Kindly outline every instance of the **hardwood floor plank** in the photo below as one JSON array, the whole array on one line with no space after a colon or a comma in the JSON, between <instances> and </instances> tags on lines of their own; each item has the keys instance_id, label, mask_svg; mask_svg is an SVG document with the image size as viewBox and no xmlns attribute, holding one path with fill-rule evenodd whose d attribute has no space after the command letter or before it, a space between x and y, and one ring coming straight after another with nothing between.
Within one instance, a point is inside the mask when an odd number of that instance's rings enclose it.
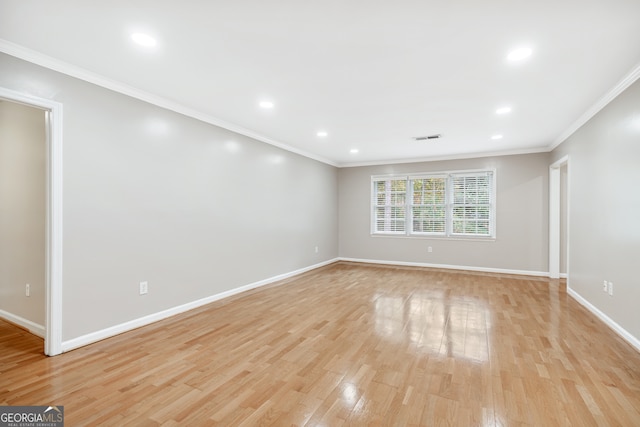
<instances>
[{"instance_id":1,"label":"hardwood floor plank","mask_svg":"<svg viewBox=\"0 0 640 427\"><path fill-rule=\"evenodd\" d=\"M375 266L341 262L259 289L253 290L50 359L42 354L43 340L0 320L0 405L64 405L67 425L121 425L154 426L205 425L339 426L343 425L470 426L640 425L640 354L567 295L563 282L541 278L403 267Z\"/></svg>"}]
</instances>

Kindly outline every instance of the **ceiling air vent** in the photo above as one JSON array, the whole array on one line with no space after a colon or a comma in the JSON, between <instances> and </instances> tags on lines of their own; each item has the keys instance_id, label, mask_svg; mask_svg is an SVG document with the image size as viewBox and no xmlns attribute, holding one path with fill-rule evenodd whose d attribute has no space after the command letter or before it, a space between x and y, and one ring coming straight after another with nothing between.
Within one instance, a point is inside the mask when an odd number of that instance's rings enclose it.
<instances>
[{"instance_id":1,"label":"ceiling air vent","mask_svg":"<svg viewBox=\"0 0 640 427\"><path fill-rule=\"evenodd\" d=\"M415 137L413 138L417 141L423 141L440 139L443 136L440 134L435 134L433 135L423 136Z\"/></svg>"}]
</instances>

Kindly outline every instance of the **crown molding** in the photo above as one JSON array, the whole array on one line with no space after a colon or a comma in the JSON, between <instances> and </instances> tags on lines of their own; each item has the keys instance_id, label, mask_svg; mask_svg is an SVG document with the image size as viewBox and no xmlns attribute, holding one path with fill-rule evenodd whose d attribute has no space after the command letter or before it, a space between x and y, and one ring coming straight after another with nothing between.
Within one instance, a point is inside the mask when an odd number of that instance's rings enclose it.
<instances>
[{"instance_id":1,"label":"crown molding","mask_svg":"<svg viewBox=\"0 0 640 427\"><path fill-rule=\"evenodd\" d=\"M201 112L181 104L136 88L85 69L43 54L6 40L0 38L0 51L9 55L46 68L99 86L174 112L254 139L293 153L336 167L336 163L319 155L296 148L284 143L265 136L243 127Z\"/></svg>"},{"instance_id":2,"label":"crown molding","mask_svg":"<svg viewBox=\"0 0 640 427\"><path fill-rule=\"evenodd\" d=\"M342 168L371 166L377 166L395 164L418 163L438 161L468 159L503 156L527 154L545 153L550 151L548 147L545 146L541 147L536 147L521 149L499 151L468 153L426 157L379 161L359 162L339 163L338 167Z\"/></svg>"},{"instance_id":3,"label":"crown molding","mask_svg":"<svg viewBox=\"0 0 640 427\"><path fill-rule=\"evenodd\" d=\"M632 70L590 108L564 131L554 142L548 146L548 152L554 149L567 139L580 128L625 90L640 78L640 64L637 64Z\"/></svg>"},{"instance_id":4,"label":"crown molding","mask_svg":"<svg viewBox=\"0 0 640 427\"><path fill-rule=\"evenodd\" d=\"M0 38L0 51L9 55L46 68L96 85L174 112L251 138L256 140L325 164L336 167L353 167L438 161L548 152L553 150L568 138L620 94L640 78L640 64L636 65L622 80L573 123L550 144L544 147L536 147L527 149L447 155L431 157L379 160L360 162L337 162L273 139L238 125L204 113L181 104L136 88L93 72L46 55Z\"/></svg>"}]
</instances>

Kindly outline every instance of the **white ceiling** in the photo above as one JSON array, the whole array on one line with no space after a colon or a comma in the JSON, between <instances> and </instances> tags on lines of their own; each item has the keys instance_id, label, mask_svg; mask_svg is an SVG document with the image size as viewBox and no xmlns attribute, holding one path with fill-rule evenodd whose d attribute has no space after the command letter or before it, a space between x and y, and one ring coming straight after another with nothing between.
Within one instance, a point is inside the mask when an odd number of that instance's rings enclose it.
<instances>
[{"instance_id":1,"label":"white ceiling","mask_svg":"<svg viewBox=\"0 0 640 427\"><path fill-rule=\"evenodd\" d=\"M124 1L91 2L84 0L46 1L36 0L0 0L0 50L75 74L168 107L338 166L456 157L471 157L485 154L546 151L566 137L579 120L626 77L636 76L640 60L640 0L573 0L551 1L497 0L399 0L395 1L329 0L314 2L296 0ZM137 31L155 36L159 45L148 50L132 43L130 35ZM512 49L526 45L534 51L531 57L515 65L505 59ZM441 133L444 138L431 142L415 142L412 137ZM276 104L272 110L260 109L258 102L267 98ZM502 105L511 105L512 113L499 116L494 111ZM320 129L329 133L324 139L315 135ZM501 140L491 140L493 134L505 135Z\"/></svg>"}]
</instances>

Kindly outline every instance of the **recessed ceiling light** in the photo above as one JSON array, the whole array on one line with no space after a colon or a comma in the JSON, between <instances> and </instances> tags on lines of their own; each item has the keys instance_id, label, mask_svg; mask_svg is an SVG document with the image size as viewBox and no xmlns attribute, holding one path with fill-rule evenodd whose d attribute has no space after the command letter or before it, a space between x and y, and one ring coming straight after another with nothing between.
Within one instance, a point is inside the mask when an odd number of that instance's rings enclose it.
<instances>
[{"instance_id":1,"label":"recessed ceiling light","mask_svg":"<svg viewBox=\"0 0 640 427\"><path fill-rule=\"evenodd\" d=\"M498 134L491 136L491 139L494 140L498 140L503 138L503 135L499 134Z\"/></svg>"},{"instance_id":2,"label":"recessed ceiling light","mask_svg":"<svg viewBox=\"0 0 640 427\"><path fill-rule=\"evenodd\" d=\"M317 131L317 136L320 137L327 137L328 135L329 134L325 131L319 131L318 133Z\"/></svg>"},{"instance_id":3,"label":"recessed ceiling light","mask_svg":"<svg viewBox=\"0 0 640 427\"><path fill-rule=\"evenodd\" d=\"M157 43L156 39L147 34L141 33L134 33L131 35L131 39L136 43L142 46L147 47L153 47L157 45Z\"/></svg>"},{"instance_id":4,"label":"recessed ceiling light","mask_svg":"<svg viewBox=\"0 0 640 427\"><path fill-rule=\"evenodd\" d=\"M357 149L351 149L350 152L351 154L355 154L359 152L359 150Z\"/></svg>"},{"instance_id":5,"label":"recessed ceiling light","mask_svg":"<svg viewBox=\"0 0 640 427\"><path fill-rule=\"evenodd\" d=\"M512 51L508 54L507 59L507 60L511 62L515 62L520 61L527 58L527 57L531 56L532 52L532 49L527 47L522 47L524 48L519 48Z\"/></svg>"},{"instance_id":6,"label":"recessed ceiling light","mask_svg":"<svg viewBox=\"0 0 640 427\"><path fill-rule=\"evenodd\" d=\"M511 112L511 107L506 106L504 107L499 108L496 110L496 114L500 115L507 114Z\"/></svg>"},{"instance_id":7,"label":"recessed ceiling light","mask_svg":"<svg viewBox=\"0 0 640 427\"><path fill-rule=\"evenodd\" d=\"M264 109L271 109L274 107L274 103L270 101L261 101L259 104L260 107Z\"/></svg>"}]
</instances>

